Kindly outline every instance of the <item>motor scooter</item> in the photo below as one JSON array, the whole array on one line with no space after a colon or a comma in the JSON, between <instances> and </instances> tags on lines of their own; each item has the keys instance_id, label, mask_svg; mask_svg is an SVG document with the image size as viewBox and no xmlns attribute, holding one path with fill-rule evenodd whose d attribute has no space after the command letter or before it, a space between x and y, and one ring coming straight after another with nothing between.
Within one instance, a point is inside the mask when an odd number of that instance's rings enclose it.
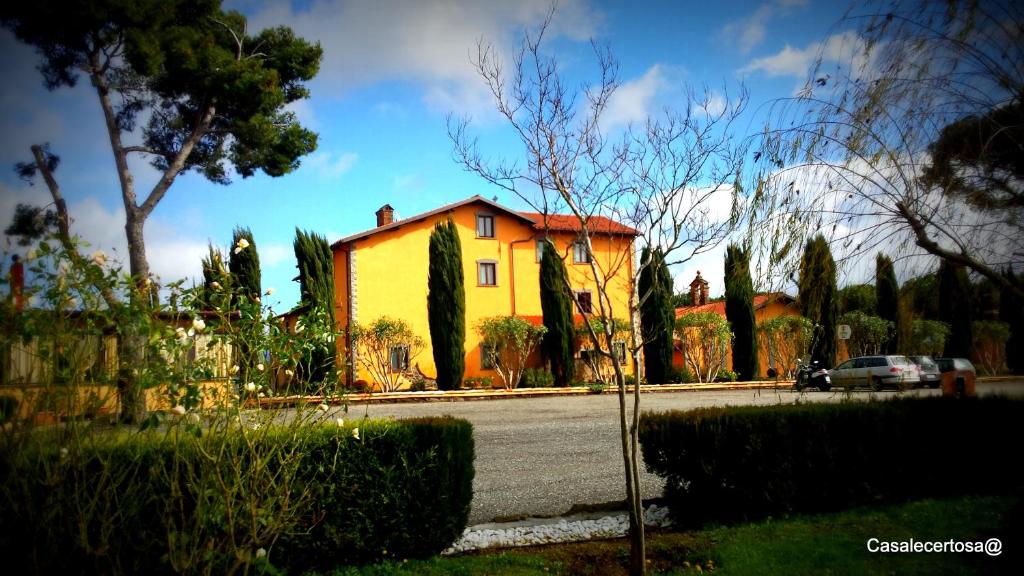
<instances>
[{"instance_id":1,"label":"motor scooter","mask_svg":"<svg viewBox=\"0 0 1024 576\"><path fill-rule=\"evenodd\" d=\"M797 391L801 391L807 387L815 387L824 392L830 391L832 385L832 381L827 369L820 368L817 361L808 362L800 361L797 366L795 383L794 386Z\"/></svg>"}]
</instances>

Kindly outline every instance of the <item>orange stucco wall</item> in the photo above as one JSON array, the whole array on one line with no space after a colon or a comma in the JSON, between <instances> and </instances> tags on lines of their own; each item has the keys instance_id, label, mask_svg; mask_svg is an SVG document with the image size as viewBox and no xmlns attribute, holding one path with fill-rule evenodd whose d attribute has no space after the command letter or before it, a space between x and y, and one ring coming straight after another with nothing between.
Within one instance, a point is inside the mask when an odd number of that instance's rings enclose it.
<instances>
[{"instance_id":1,"label":"orange stucco wall","mask_svg":"<svg viewBox=\"0 0 1024 576\"><path fill-rule=\"evenodd\" d=\"M799 308L793 303L789 303L785 301L775 300L755 309L755 324L759 324L765 320L788 315L799 315ZM766 377L767 371L771 365L768 352L763 346L758 346L758 368L759 376ZM689 370L689 366L685 366L682 352L677 340L677 344L673 352L673 365L677 368L685 368ZM731 343L727 348L725 363L725 368L732 369L732 348Z\"/></svg>"},{"instance_id":2,"label":"orange stucco wall","mask_svg":"<svg viewBox=\"0 0 1024 576\"><path fill-rule=\"evenodd\" d=\"M539 296L539 264L536 257L536 243L539 235L528 222L481 204L467 204L448 212L379 232L351 242L354 262L349 263L349 243L334 249L336 301L340 307L337 317L342 328L347 328L350 311L357 323L367 325L383 315L404 320L428 343L426 348L412 360L429 378L436 375L431 349L427 313L428 239L435 224L451 217L459 230L463 256L466 298L466 377L497 375L494 371L481 369L480 339L475 327L482 318L499 315L538 316L542 314ZM615 317L627 318L632 257L629 239L596 236L593 241L594 258L605 269L614 270L611 289ZM572 263L571 244L576 237L570 233L553 234L556 246L563 255L573 288L594 289L593 277L587 266ZM477 264L481 259L497 263L497 286L479 286ZM479 212L495 216L495 238L476 238L476 217ZM348 310L349 266L353 269L352 309ZM371 380L367 371L359 369L354 379Z\"/></svg>"}]
</instances>

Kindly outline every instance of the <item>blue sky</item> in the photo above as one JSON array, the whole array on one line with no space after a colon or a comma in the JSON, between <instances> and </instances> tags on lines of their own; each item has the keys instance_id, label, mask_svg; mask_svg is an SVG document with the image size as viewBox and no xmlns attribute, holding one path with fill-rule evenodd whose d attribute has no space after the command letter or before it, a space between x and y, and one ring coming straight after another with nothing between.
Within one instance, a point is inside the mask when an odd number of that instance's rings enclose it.
<instances>
[{"instance_id":1,"label":"blue sky","mask_svg":"<svg viewBox=\"0 0 1024 576\"><path fill-rule=\"evenodd\" d=\"M152 269L165 281L197 277L208 240L227 249L235 225L250 226L261 254L264 288L275 287L275 309L288 309L298 298L292 242L295 226L325 234L330 241L374 226L375 209L388 202L404 217L479 193L517 209L525 205L463 170L454 160L446 129L446 114L471 115L476 132L492 153L514 158L522 152L495 114L485 86L472 69L469 57L480 37L492 42L507 58L523 26L535 25L547 10L547 0L512 2L394 2L322 1L294 3L241 0L225 3L249 16L251 29L282 24L323 45L325 52L320 74L310 85L312 96L294 108L300 119L319 134L319 147L295 173L277 179L260 175L220 187L192 174L179 178L147 223L147 248ZM835 25L846 7L823 0L770 0L762 2L607 2L563 0L552 26L549 49L558 56L569 79L580 83L592 77L594 62L590 39L607 44L619 61L622 86L609 112L612 121L624 124L683 101L686 85L734 93L742 81L750 93L750 106L739 130L756 130L764 103L792 94L804 82L809 64L822 47L840 37ZM6 75L0 94L2 137L0 149L0 224L6 225L17 202L47 204L50 197L41 183L29 187L6 168L29 158L28 145L47 141L62 160L58 176L75 219L73 230L95 246L124 255L123 208L99 107L86 81L74 89L48 92L42 87L33 51L0 29L0 64ZM674 270L677 287L687 285L698 268L711 281L712 295L722 293L720 249ZM155 183L155 172L139 161L135 166L140 190Z\"/></svg>"}]
</instances>

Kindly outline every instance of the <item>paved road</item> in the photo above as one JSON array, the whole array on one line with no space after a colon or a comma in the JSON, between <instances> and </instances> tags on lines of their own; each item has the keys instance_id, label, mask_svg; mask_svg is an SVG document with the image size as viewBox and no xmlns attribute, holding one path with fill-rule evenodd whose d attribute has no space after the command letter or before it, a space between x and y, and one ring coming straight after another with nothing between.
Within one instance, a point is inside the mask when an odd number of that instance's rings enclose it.
<instances>
[{"instance_id":1,"label":"paved road","mask_svg":"<svg viewBox=\"0 0 1024 576\"><path fill-rule=\"evenodd\" d=\"M476 445L476 472L470 524L489 522L498 516L562 514L575 504L595 504L625 499L624 474L618 432L618 404L616 395L601 395L411 404L385 404L350 407L349 417L407 417L433 415L453 415L473 422ZM842 398L842 394L812 391L799 394L791 391L751 390L651 393L643 396L641 409L655 411L725 405L792 403L796 401L834 401ZM1024 380L1012 382L978 383L979 394L1004 393L1024 396ZM660 478L644 473L641 481L644 498L659 496L663 487ZM909 395L934 395L937 391L924 390L903 393ZM869 398L870 392L853 392L855 398ZM896 393L886 392L876 396L889 397Z\"/></svg>"}]
</instances>

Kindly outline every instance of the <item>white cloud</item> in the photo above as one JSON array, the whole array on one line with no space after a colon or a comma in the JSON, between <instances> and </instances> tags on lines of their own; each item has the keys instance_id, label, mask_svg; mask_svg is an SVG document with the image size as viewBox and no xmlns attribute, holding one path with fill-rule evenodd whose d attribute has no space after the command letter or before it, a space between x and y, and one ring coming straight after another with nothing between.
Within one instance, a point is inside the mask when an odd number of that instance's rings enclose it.
<instances>
[{"instance_id":1,"label":"white cloud","mask_svg":"<svg viewBox=\"0 0 1024 576\"><path fill-rule=\"evenodd\" d=\"M317 171L318 175L322 178L338 178L352 169L358 160L358 154L353 152L341 152L319 151L307 157L303 162L303 165Z\"/></svg>"},{"instance_id":2,"label":"white cloud","mask_svg":"<svg viewBox=\"0 0 1024 576\"><path fill-rule=\"evenodd\" d=\"M271 268L288 261L288 259L294 257L294 249L292 245L277 243L271 243L269 244L258 244L257 246L261 267Z\"/></svg>"},{"instance_id":3,"label":"white cloud","mask_svg":"<svg viewBox=\"0 0 1024 576\"><path fill-rule=\"evenodd\" d=\"M630 123L643 121L652 115L651 107L658 92L666 87L667 83L662 66L656 64L650 68L639 78L623 83L613 94L601 119L602 127L608 129L615 126L626 125Z\"/></svg>"},{"instance_id":4,"label":"white cloud","mask_svg":"<svg viewBox=\"0 0 1024 576\"><path fill-rule=\"evenodd\" d=\"M848 71L861 72L870 68L871 61L865 50L865 41L852 30L841 33L832 35L824 42L811 43L802 49L786 45L778 53L768 56L754 59L739 71L742 75L761 71L769 76L791 76L804 79L819 56L822 62L830 62L848 66Z\"/></svg>"},{"instance_id":5,"label":"white cloud","mask_svg":"<svg viewBox=\"0 0 1024 576\"><path fill-rule=\"evenodd\" d=\"M777 0L764 3L750 15L728 23L721 29L720 34L723 39L731 45L737 46L743 54L747 53L762 42L766 36L766 30L771 21L786 12L785 8L802 7L807 4L807 0Z\"/></svg>"},{"instance_id":6,"label":"white cloud","mask_svg":"<svg viewBox=\"0 0 1024 576\"><path fill-rule=\"evenodd\" d=\"M252 29L284 24L290 26L301 36L322 43L324 58L318 79L330 92L342 92L384 81L411 81L422 85L427 104L433 107L449 106L444 110L476 111L484 100L488 110L492 107L485 87L470 63L470 55L475 53L477 41L482 38L495 44L501 54L508 54L519 27L535 25L542 20L550 6L549 0L525 0L517 2L481 2L469 0L452 0L444 2L404 2L397 0L366 2L355 0L318 0L304 8L296 8L293 3L268 2L249 19ZM549 30L552 38L562 37L574 40L585 40L594 34L601 17L585 0L567 0L559 3L558 12Z\"/></svg>"}]
</instances>

